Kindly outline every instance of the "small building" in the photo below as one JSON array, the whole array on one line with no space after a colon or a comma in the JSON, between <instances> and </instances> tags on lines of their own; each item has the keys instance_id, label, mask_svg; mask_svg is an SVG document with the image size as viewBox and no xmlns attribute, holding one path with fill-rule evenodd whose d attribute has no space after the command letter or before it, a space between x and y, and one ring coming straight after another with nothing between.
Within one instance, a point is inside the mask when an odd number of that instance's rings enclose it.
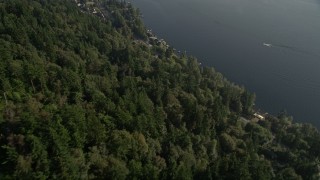
<instances>
[{"instance_id":1,"label":"small building","mask_svg":"<svg viewBox=\"0 0 320 180\"><path fill-rule=\"evenodd\" d=\"M253 114L254 116L260 120L265 120L265 117L262 115L256 112L256 113Z\"/></svg>"},{"instance_id":2,"label":"small building","mask_svg":"<svg viewBox=\"0 0 320 180\"><path fill-rule=\"evenodd\" d=\"M157 40L157 37L148 37L152 40Z\"/></svg>"},{"instance_id":3,"label":"small building","mask_svg":"<svg viewBox=\"0 0 320 180\"><path fill-rule=\"evenodd\" d=\"M89 6L93 6L95 3L91 1L85 3L87 4L85 5Z\"/></svg>"}]
</instances>

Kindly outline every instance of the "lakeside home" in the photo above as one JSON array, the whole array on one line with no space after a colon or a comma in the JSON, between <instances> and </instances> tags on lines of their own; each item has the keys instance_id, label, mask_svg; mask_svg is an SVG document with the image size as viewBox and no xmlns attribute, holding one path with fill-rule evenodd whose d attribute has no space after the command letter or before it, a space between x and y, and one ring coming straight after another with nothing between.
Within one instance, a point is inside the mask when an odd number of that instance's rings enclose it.
<instances>
[{"instance_id":1,"label":"lakeside home","mask_svg":"<svg viewBox=\"0 0 320 180\"><path fill-rule=\"evenodd\" d=\"M265 117L262 115L256 112L256 113L253 114L254 116L260 120L265 120Z\"/></svg>"}]
</instances>

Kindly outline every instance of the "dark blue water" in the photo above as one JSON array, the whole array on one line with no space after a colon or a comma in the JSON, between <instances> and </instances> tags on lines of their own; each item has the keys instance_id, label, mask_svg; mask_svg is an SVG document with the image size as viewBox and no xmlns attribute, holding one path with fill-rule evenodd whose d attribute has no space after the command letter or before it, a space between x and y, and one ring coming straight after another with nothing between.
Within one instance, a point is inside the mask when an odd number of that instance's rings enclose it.
<instances>
[{"instance_id":1,"label":"dark blue water","mask_svg":"<svg viewBox=\"0 0 320 180\"><path fill-rule=\"evenodd\" d=\"M308 122L320 127L320 120L319 116L320 108L320 3L315 0L130 0L134 5L139 8L143 15L145 24L157 35L179 50L186 50L189 55L196 56L202 64L214 67L230 80L244 86L252 92L256 92L257 98L256 105L272 114L276 114L280 111L285 109L293 117L295 122ZM262 43L271 44L270 48Z\"/></svg>"}]
</instances>

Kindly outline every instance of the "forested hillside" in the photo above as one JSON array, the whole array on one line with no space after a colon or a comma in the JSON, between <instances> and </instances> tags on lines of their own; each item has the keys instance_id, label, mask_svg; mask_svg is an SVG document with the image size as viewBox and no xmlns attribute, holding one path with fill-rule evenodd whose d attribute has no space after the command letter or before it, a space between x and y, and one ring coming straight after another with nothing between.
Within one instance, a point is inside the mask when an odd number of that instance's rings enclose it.
<instances>
[{"instance_id":1,"label":"forested hillside","mask_svg":"<svg viewBox=\"0 0 320 180\"><path fill-rule=\"evenodd\" d=\"M159 41L146 30L140 18L140 13L128 3L114 0L103 0L92 2L68 0L0 0L0 113L0 179L247 179L320 179L320 135L316 128L307 124L296 124L284 113L280 113L278 117L268 115L264 120L252 121L255 95L228 81L213 68L200 66L196 58L178 53L163 41Z\"/></svg>"}]
</instances>

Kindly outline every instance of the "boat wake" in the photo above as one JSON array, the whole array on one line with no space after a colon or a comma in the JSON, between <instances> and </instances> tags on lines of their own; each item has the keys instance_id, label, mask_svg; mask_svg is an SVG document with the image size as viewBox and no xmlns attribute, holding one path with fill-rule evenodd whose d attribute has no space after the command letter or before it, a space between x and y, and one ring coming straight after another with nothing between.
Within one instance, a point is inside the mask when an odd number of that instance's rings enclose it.
<instances>
[{"instance_id":1,"label":"boat wake","mask_svg":"<svg viewBox=\"0 0 320 180\"><path fill-rule=\"evenodd\" d=\"M279 48L283 50L287 50L292 52L301 54L306 55L307 55L320 58L320 55L314 52L308 51L298 47L286 45L281 44L277 44L263 43L263 46L276 48Z\"/></svg>"}]
</instances>

